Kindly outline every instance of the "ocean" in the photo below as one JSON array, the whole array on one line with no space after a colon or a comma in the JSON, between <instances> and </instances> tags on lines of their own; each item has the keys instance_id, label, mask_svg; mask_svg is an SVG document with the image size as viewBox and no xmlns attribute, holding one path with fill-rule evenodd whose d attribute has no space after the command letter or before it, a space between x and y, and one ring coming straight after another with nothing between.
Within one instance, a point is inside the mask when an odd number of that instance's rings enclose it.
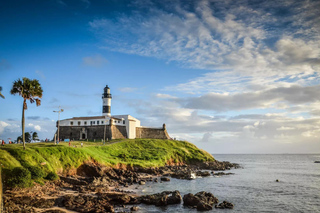
<instances>
[{"instance_id":1,"label":"ocean","mask_svg":"<svg viewBox=\"0 0 320 213\"><path fill-rule=\"evenodd\" d=\"M320 154L279 154L275 155L271 154L262 155L246 154L214 154L213 156L220 161L229 161L233 163L238 163L244 168L238 169L234 169L225 172L231 172L236 174L217 177L210 176L193 180L180 180L172 178L170 182L156 183L149 183L138 187L137 192L140 194L152 194L161 192L166 190L170 191L179 190L182 196L188 193L196 193L202 191L212 192L219 200L219 202L226 200L234 204L234 210L218 209L214 209L207 212L242 212L246 213L253 212L272 212L276 213L285 212L299 213L306 212L311 213L320 212L320 164L313 161L320 161ZM139 212L197 212L197 209L190 209L180 204L163 207L159 207L144 205L139 205ZM275 182L278 178L279 182Z\"/></svg>"}]
</instances>

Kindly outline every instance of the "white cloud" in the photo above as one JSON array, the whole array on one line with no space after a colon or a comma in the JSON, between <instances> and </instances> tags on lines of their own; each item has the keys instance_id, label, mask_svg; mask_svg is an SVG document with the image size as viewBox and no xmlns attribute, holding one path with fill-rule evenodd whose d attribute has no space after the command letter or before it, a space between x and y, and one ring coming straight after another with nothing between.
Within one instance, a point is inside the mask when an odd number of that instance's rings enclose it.
<instances>
[{"instance_id":1,"label":"white cloud","mask_svg":"<svg viewBox=\"0 0 320 213\"><path fill-rule=\"evenodd\" d=\"M40 131L41 131L41 127L39 125L35 125L34 128L35 130Z\"/></svg>"},{"instance_id":2,"label":"white cloud","mask_svg":"<svg viewBox=\"0 0 320 213\"><path fill-rule=\"evenodd\" d=\"M0 134L2 134L3 133L5 128L11 125L3 121L0 121Z\"/></svg>"},{"instance_id":3,"label":"white cloud","mask_svg":"<svg viewBox=\"0 0 320 213\"><path fill-rule=\"evenodd\" d=\"M104 42L103 47L115 51L165 59L165 60L178 62L181 66L201 69L230 70L248 75L253 75L257 74L267 76L283 74L311 73L319 72L319 56L320 52L319 33L319 25L316 20L319 19L314 8L320 5L316 3L300 2L295 4L290 4L270 2L264 4L260 7L243 2L230 5L224 1L216 1L213 7L211 1L198 1L191 3L188 8L184 2L173 2L170 7L153 7L151 2L148 6L148 13L143 16L136 12L129 16L122 15L113 19L95 19L89 23L91 28ZM291 16L284 17L265 12L270 7L276 9L285 8ZM313 30L308 32L305 28L306 21ZM305 30L298 33L296 29L300 27ZM309 11L300 9L307 7ZM135 8L138 12L141 8Z\"/></svg>"}]
</instances>

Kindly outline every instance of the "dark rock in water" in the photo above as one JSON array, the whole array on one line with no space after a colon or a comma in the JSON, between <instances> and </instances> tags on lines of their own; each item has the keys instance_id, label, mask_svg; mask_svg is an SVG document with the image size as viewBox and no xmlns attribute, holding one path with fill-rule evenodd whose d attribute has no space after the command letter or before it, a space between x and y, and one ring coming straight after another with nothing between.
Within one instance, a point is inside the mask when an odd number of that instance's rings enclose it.
<instances>
[{"instance_id":1,"label":"dark rock in water","mask_svg":"<svg viewBox=\"0 0 320 213\"><path fill-rule=\"evenodd\" d=\"M160 180L163 181L170 181L170 178L166 177L161 177Z\"/></svg>"},{"instance_id":2,"label":"dark rock in water","mask_svg":"<svg viewBox=\"0 0 320 213\"><path fill-rule=\"evenodd\" d=\"M316 161L313 163L320 163L320 161Z\"/></svg>"},{"instance_id":3,"label":"dark rock in water","mask_svg":"<svg viewBox=\"0 0 320 213\"><path fill-rule=\"evenodd\" d=\"M184 202L183 205L191 207L196 207L199 202L200 202L200 198L199 198L195 196L191 193L189 193L185 195L184 194L183 201Z\"/></svg>"},{"instance_id":4,"label":"dark rock in water","mask_svg":"<svg viewBox=\"0 0 320 213\"><path fill-rule=\"evenodd\" d=\"M194 195L190 193L185 195L184 196L183 198L184 204L182 205L187 206L194 208L197 208L197 210L202 211L210 210L213 208L213 204L214 204L218 203L218 199L211 193L203 191L201 191Z\"/></svg>"},{"instance_id":5,"label":"dark rock in water","mask_svg":"<svg viewBox=\"0 0 320 213\"><path fill-rule=\"evenodd\" d=\"M276 178L276 182L279 182L278 178L277 180Z\"/></svg>"},{"instance_id":6,"label":"dark rock in water","mask_svg":"<svg viewBox=\"0 0 320 213\"><path fill-rule=\"evenodd\" d=\"M138 209L138 207L136 206L134 206L130 208L130 211L137 211Z\"/></svg>"},{"instance_id":7,"label":"dark rock in water","mask_svg":"<svg viewBox=\"0 0 320 213\"><path fill-rule=\"evenodd\" d=\"M215 208L224 209L233 209L234 208L234 204L231 203L226 201L223 201L223 202L217 205L215 205Z\"/></svg>"},{"instance_id":8,"label":"dark rock in water","mask_svg":"<svg viewBox=\"0 0 320 213\"><path fill-rule=\"evenodd\" d=\"M181 203L182 198L179 191L163 191L163 192L155 194L142 196L138 199L142 202L141 203L152 205L160 206L164 206L172 204L177 204Z\"/></svg>"},{"instance_id":9,"label":"dark rock in water","mask_svg":"<svg viewBox=\"0 0 320 213\"><path fill-rule=\"evenodd\" d=\"M232 168L240 168L239 164L227 162L227 161L220 162L218 161L215 161L211 162L205 162L201 163L198 165L200 169L211 170L217 171L218 170L228 170Z\"/></svg>"},{"instance_id":10,"label":"dark rock in water","mask_svg":"<svg viewBox=\"0 0 320 213\"><path fill-rule=\"evenodd\" d=\"M230 175L235 174L233 173L227 172L229 173L221 172L213 172L212 170L212 174L215 176L221 176L226 175Z\"/></svg>"},{"instance_id":11,"label":"dark rock in water","mask_svg":"<svg viewBox=\"0 0 320 213\"><path fill-rule=\"evenodd\" d=\"M213 209L213 205L211 205L208 203L201 201L197 204L197 210L201 211L205 211L212 210Z\"/></svg>"},{"instance_id":12,"label":"dark rock in water","mask_svg":"<svg viewBox=\"0 0 320 213\"><path fill-rule=\"evenodd\" d=\"M158 178L154 178L154 182L158 182Z\"/></svg>"},{"instance_id":13,"label":"dark rock in water","mask_svg":"<svg viewBox=\"0 0 320 213\"><path fill-rule=\"evenodd\" d=\"M210 173L207 171L197 171L196 174L196 176L207 177L205 176L210 176Z\"/></svg>"}]
</instances>

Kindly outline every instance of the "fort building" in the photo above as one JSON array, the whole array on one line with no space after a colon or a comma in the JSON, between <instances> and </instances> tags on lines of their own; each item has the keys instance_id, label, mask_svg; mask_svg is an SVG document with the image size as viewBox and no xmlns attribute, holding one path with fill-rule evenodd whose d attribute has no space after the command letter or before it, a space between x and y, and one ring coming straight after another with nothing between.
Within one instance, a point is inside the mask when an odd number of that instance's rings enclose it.
<instances>
[{"instance_id":1,"label":"fort building","mask_svg":"<svg viewBox=\"0 0 320 213\"><path fill-rule=\"evenodd\" d=\"M67 119L61 120L59 123L59 134L60 140L70 139L71 140L83 140L90 139L88 140L115 139L122 139L127 138L131 139L140 138L168 139L170 138L167 132L165 123L161 128L154 128L141 126L140 121L130 115L111 115L111 102L112 96L109 89L108 85L104 88L104 92L102 95L102 116L79 117L75 117ZM58 128L58 122L57 125Z\"/></svg>"}]
</instances>

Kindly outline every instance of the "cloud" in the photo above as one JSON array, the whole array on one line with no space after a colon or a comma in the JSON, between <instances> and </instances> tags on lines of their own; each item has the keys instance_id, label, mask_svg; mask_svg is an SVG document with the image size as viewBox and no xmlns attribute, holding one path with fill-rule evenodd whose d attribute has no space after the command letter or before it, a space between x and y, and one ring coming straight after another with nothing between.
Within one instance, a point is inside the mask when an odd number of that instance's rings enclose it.
<instances>
[{"instance_id":1,"label":"cloud","mask_svg":"<svg viewBox=\"0 0 320 213\"><path fill-rule=\"evenodd\" d=\"M2 134L5 128L11 125L3 121L0 121L0 134Z\"/></svg>"},{"instance_id":2,"label":"cloud","mask_svg":"<svg viewBox=\"0 0 320 213\"><path fill-rule=\"evenodd\" d=\"M315 8L320 6L319 2L291 1L280 2L270 1L258 5L244 2L238 2L231 5L225 1L196 1L187 3L183 1L167 2L163 4L154 4L154 1L148 1L145 7L141 4L134 4L131 15L120 15L111 19L101 18L93 20L89 24L92 30L102 41L102 47L113 51L152 57L178 62L180 66L200 69L223 70L231 70L249 75L260 74L267 76L277 75L281 73L292 74L304 72L308 73L319 72L319 56L320 52L319 19ZM277 11L286 11L286 17ZM142 16L140 11L147 9Z\"/></svg>"},{"instance_id":3,"label":"cloud","mask_svg":"<svg viewBox=\"0 0 320 213\"><path fill-rule=\"evenodd\" d=\"M44 118L40 117L41 118L32 121L32 123L26 123L25 128L25 132L35 132L35 130L38 134L40 139L51 138L53 138L53 136L56 130L56 121L52 120L52 121L45 117ZM21 121L19 120L7 120L5 121L0 121L0 138L3 139L12 138L13 140L20 136L22 131L21 128Z\"/></svg>"},{"instance_id":4,"label":"cloud","mask_svg":"<svg viewBox=\"0 0 320 213\"><path fill-rule=\"evenodd\" d=\"M39 125L35 125L34 128L35 130L40 131L41 131L41 127Z\"/></svg>"},{"instance_id":5,"label":"cloud","mask_svg":"<svg viewBox=\"0 0 320 213\"><path fill-rule=\"evenodd\" d=\"M90 29L100 40L100 48L112 51L142 56L157 58L184 68L199 69L202 75L176 85L169 85L154 93L151 101L128 101L128 107L134 108L143 125L156 126L165 122L172 137L191 140L200 146L226 152L263 151L277 151L282 149L294 152L320 150L318 141L320 125L320 98L319 94L320 84L320 16L318 15L319 1L262 1L257 4L247 1L238 1L231 3L223 0L209 1L165 1L139 0L131 2L128 13L120 13L111 18L99 17L89 23Z\"/></svg>"},{"instance_id":6,"label":"cloud","mask_svg":"<svg viewBox=\"0 0 320 213\"><path fill-rule=\"evenodd\" d=\"M103 66L108 63L108 60L103 57L104 56L99 55L95 55L93 56L83 57L82 60L84 65L94 67L99 68Z\"/></svg>"},{"instance_id":7,"label":"cloud","mask_svg":"<svg viewBox=\"0 0 320 213\"><path fill-rule=\"evenodd\" d=\"M27 116L27 119L34 120L39 120L40 118L40 116Z\"/></svg>"},{"instance_id":8,"label":"cloud","mask_svg":"<svg viewBox=\"0 0 320 213\"><path fill-rule=\"evenodd\" d=\"M319 91L320 89L320 85L307 87L293 86L286 88L287 87L282 87L256 92L249 92L243 93L229 94L209 93L198 97L194 97L184 98L175 99L175 101L180 103L184 107L192 109L201 109L218 111L241 110L247 109L268 108L272 107L275 103L284 101L290 104L300 104L320 101Z\"/></svg>"}]
</instances>

